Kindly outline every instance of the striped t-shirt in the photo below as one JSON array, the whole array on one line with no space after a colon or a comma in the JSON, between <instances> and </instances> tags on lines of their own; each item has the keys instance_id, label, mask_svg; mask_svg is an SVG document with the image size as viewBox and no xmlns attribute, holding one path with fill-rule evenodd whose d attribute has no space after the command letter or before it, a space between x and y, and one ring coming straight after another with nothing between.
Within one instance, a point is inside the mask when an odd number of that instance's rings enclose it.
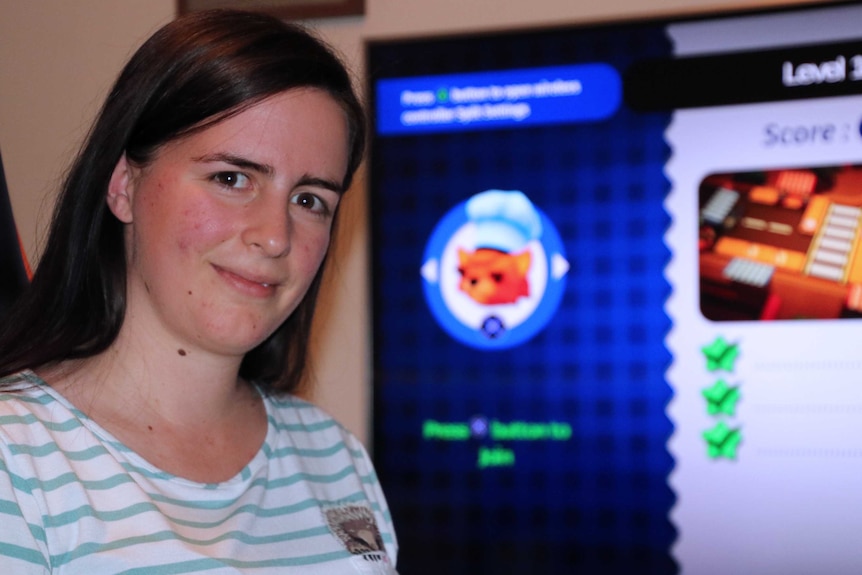
<instances>
[{"instance_id":1,"label":"striped t-shirt","mask_svg":"<svg viewBox=\"0 0 862 575\"><path fill-rule=\"evenodd\" d=\"M370 461L360 442L314 405L292 397L265 399L269 425L264 443L252 461L233 479L217 484L201 484L160 471L118 441L31 372L27 371L0 382L0 573L72 575L131 574L159 575L192 573L217 574L395 574L396 543L390 515Z\"/></svg>"}]
</instances>

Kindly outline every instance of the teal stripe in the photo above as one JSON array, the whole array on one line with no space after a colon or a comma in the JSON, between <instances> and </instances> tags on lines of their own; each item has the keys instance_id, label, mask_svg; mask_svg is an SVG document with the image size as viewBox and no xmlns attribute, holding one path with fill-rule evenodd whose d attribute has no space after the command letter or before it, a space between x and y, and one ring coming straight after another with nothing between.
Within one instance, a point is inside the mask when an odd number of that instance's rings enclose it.
<instances>
[{"instance_id":1,"label":"teal stripe","mask_svg":"<svg viewBox=\"0 0 862 575\"><path fill-rule=\"evenodd\" d=\"M289 487L293 485L305 482L319 484L333 484L355 474L355 468L350 464L340 470L329 474L315 474L304 472L298 472L286 477L271 480L265 477L258 478L251 482L241 497L247 497L250 490L257 488L267 491L274 489ZM183 508L216 510L226 508L235 504L235 498L215 500L211 499L198 500L188 499L176 499L163 496L159 494L150 494L155 501L172 505ZM367 482L360 475L361 484ZM212 490L206 489L208 495L212 495Z\"/></svg>"},{"instance_id":2,"label":"teal stripe","mask_svg":"<svg viewBox=\"0 0 862 575\"><path fill-rule=\"evenodd\" d=\"M7 447L12 455L24 455L36 458L43 458L56 453L61 453L65 459L72 461L86 461L110 454L102 445L96 445L86 449L77 451L68 451L60 448L57 443L52 441L42 445L14 444L8 444Z\"/></svg>"},{"instance_id":3,"label":"teal stripe","mask_svg":"<svg viewBox=\"0 0 862 575\"><path fill-rule=\"evenodd\" d=\"M85 543L69 552L51 556L51 564L55 567L65 565L83 557L99 553L138 546L169 541L179 541L193 546L208 547L229 540L237 541L250 546L265 545L328 535L331 531L325 526L306 529L269 536L253 537L242 531L232 531L210 539L198 539L181 536L172 531L164 531L102 543Z\"/></svg>"},{"instance_id":4,"label":"teal stripe","mask_svg":"<svg viewBox=\"0 0 862 575\"><path fill-rule=\"evenodd\" d=\"M0 377L0 385L11 385L22 381L23 379L20 374L12 374L4 377Z\"/></svg>"},{"instance_id":5,"label":"teal stripe","mask_svg":"<svg viewBox=\"0 0 862 575\"><path fill-rule=\"evenodd\" d=\"M322 501L315 498L310 498L290 505L273 508L262 508L258 505L248 504L236 508L228 514L207 522L179 518L166 514L155 503L139 503L120 509L105 511L95 509L90 505L83 505L69 511L44 518L46 528L57 528L72 524L89 517L107 523L126 520L135 516L151 512L156 513L172 522L184 526L205 529L216 527L237 516L247 514L261 518L269 518L289 515L312 508L349 502L367 502L367 498L364 492L357 492L347 497L332 501ZM171 503L175 501L162 497L152 496L153 500ZM372 505L373 509L379 510L379 506Z\"/></svg>"},{"instance_id":6,"label":"teal stripe","mask_svg":"<svg viewBox=\"0 0 862 575\"><path fill-rule=\"evenodd\" d=\"M339 428L341 427L335 420L329 419L313 423L285 423L276 421L273 417L269 416L269 421L273 428L278 431L295 432L311 432L327 430L333 428Z\"/></svg>"},{"instance_id":7,"label":"teal stripe","mask_svg":"<svg viewBox=\"0 0 862 575\"><path fill-rule=\"evenodd\" d=\"M354 460L366 461L366 457L365 452L360 448L347 448L349 453Z\"/></svg>"},{"instance_id":8,"label":"teal stripe","mask_svg":"<svg viewBox=\"0 0 862 575\"><path fill-rule=\"evenodd\" d=\"M360 483L369 483L367 476L358 475L353 465L347 465L343 469L327 474L316 474L305 472L298 472L288 476L272 480L267 477L260 477L252 481L242 496L245 497L250 490L257 488L266 491L288 487L301 483L326 484L333 484L356 474L360 479ZM201 500L193 500L185 499L179 500L166 498L162 501L181 507L192 507L198 509L216 509L230 506L236 499L223 499L217 502L211 499ZM209 484L206 491L211 492ZM218 483L213 487L218 489ZM373 479L370 483L377 483Z\"/></svg>"},{"instance_id":9,"label":"teal stripe","mask_svg":"<svg viewBox=\"0 0 862 575\"><path fill-rule=\"evenodd\" d=\"M144 513L153 512L161 515L160 509L153 503L145 502L136 504L120 509L107 511L94 509L91 505L83 505L67 511L44 517L45 528L56 528L75 523L85 518L93 518L99 521L107 523L124 520Z\"/></svg>"},{"instance_id":10,"label":"teal stripe","mask_svg":"<svg viewBox=\"0 0 862 575\"><path fill-rule=\"evenodd\" d=\"M0 542L0 557L4 558L4 573L10 572L5 569L11 566L6 565L5 559L11 558L21 560L31 564L40 566L47 570L49 568L49 564L41 553L35 550L6 543Z\"/></svg>"},{"instance_id":11,"label":"teal stripe","mask_svg":"<svg viewBox=\"0 0 862 575\"><path fill-rule=\"evenodd\" d=\"M127 472L131 474L133 473L145 478L165 481L168 482L176 479L175 475L156 469L148 467L143 467L127 462L121 462L121 467Z\"/></svg>"},{"instance_id":12,"label":"teal stripe","mask_svg":"<svg viewBox=\"0 0 862 575\"><path fill-rule=\"evenodd\" d=\"M10 471L4 459L0 457L0 471L9 477L9 480L12 486L15 490L31 494L34 489L38 487L38 480L24 478Z\"/></svg>"},{"instance_id":13,"label":"teal stripe","mask_svg":"<svg viewBox=\"0 0 862 575\"><path fill-rule=\"evenodd\" d=\"M41 482L41 488L43 492L47 493L66 486L70 484L79 484L85 491L108 491L121 485L135 483L132 478L123 474L118 474L98 480L82 480L74 472L69 472L61 475L51 480Z\"/></svg>"},{"instance_id":14,"label":"teal stripe","mask_svg":"<svg viewBox=\"0 0 862 575\"><path fill-rule=\"evenodd\" d=\"M316 410L320 410L317 406L310 402L297 398L299 397L287 395L289 396L277 397L270 397L270 401L275 405L283 408L288 407L305 410L311 409Z\"/></svg>"},{"instance_id":15,"label":"teal stripe","mask_svg":"<svg viewBox=\"0 0 862 575\"><path fill-rule=\"evenodd\" d=\"M335 502L320 500L312 497L289 505L270 508L263 508L256 504L247 504L238 507L224 518L227 519L243 513L251 513L259 517L270 517L298 512L315 506L331 504ZM157 502L170 504L185 508L216 510L229 508L236 502L230 501L215 502L203 501L185 501L168 498L154 493L151 498ZM335 503L348 500L360 500L367 499L364 492L357 492L345 498L339 498ZM207 524L195 524L201 526Z\"/></svg>"},{"instance_id":16,"label":"teal stripe","mask_svg":"<svg viewBox=\"0 0 862 575\"><path fill-rule=\"evenodd\" d=\"M23 519L23 515L21 511L20 507L18 503L14 501L0 499L0 514L7 515L15 516Z\"/></svg>"},{"instance_id":17,"label":"teal stripe","mask_svg":"<svg viewBox=\"0 0 862 575\"><path fill-rule=\"evenodd\" d=\"M26 403L26 404L46 406L55 403L56 399L47 393L39 386L33 386L26 389L38 391L38 395L29 395L20 393L16 393L6 390L9 388L3 388L3 393L0 393L0 402Z\"/></svg>"},{"instance_id":18,"label":"teal stripe","mask_svg":"<svg viewBox=\"0 0 862 575\"><path fill-rule=\"evenodd\" d=\"M288 457L295 455L302 457L317 458L324 458L329 457L347 448L342 440L329 447L323 448L297 448L292 446L280 448L272 451L271 459Z\"/></svg>"},{"instance_id":19,"label":"teal stripe","mask_svg":"<svg viewBox=\"0 0 862 575\"><path fill-rule=\"evenodd\" d=\"M70 484L79 484L87 491L106 491L123 484L135 482L132 478L123 474L119 474L99 480L82 480L73 472L64 473L50 480L44 480L37 478L26 478L9 471L2 460L0 460L0 472L6 472L9 476L14 489L30 494L40 490L46 493L62 488Z\"/></svg>"},{"instance_id":20,"label":"teal stripe","mask_svg":"<svg viewBox=\"0 0 862 575\"><path fill-rule=\"evenodd\" d=\"M81 427L81 422L73 418L62 421L45 420L29 413L25 415L10 415L0 416L0 426L8 428L14 425L28 426L39 424L51 431L58 432L67 432L75 430Z\"/></svg>"},{"instance_id":21,"label":"teal stripe","mask_svg":"<svg viewBox=\"0 0 862 575\"><path fill-rule=\"evenodd\" d=\"M336 552L293 558L285 558L261 561L240 561L232 559L203 559L163 565L155 565L124 571L124 575L173 575L218 569L227 566L237 569L250 569L272 567L295 567L307 565L320 564L344 559L352 555L345 550Z\"/></svg>"},{"instance_id":22,"label":"teal stripe","mask_svg":"<svg viewBox=\"0 0 862 575\"><path fill-rule=\"evenodd\" d=\"M19 374L22 380L37 386L45 385L45 382L31 370L25 370Z\"/></svg>"},{"instance_id":23,"label":"teal stripe","mask_svg":"<svg viewBox=\"0 0 862 575\"><path fill-rule=\"evenodd\" d=\"M268 460L273 458L273 451L268 442L266 441L265 441L261 448L261 451Z\"/></svg>"},{"instance_id":24,"label":"teal stripe","mask_svg":"<svg viewBox=\"0 0 862 575\"><path fill-rule=\"evenodd\" d=\"M273 508L263 508L259 506L250 504L239 507L222 519L225 521L241 514L249 514L262 519L286 516L313 508L359 502L368 503L366 495L360 491L349 496L333 500L322 500L311 498L289 505ZM215 526L222 522L203 522L181 521L172 518L171 520L190 527L207 528Z\"/></svg>"},{"instance_id":25,"label":"teal stripe","mask_svg":"<svg viewBox=\"0 0 862 575\"><path fill-rule=\"evenodd\" d=\"M26 522L19 505L15 501L0 500L0 515L12 516ZM36 540L45 543L47 542L45 531L41 525L38 525L27 522L28 527L31 534ZM1 519L0 520L0 525L8 524L9 523Z\"/></svg>"},{"instance_id":26,"label":"teal stripe","mask_svg":"<svg viewBox=\"0 0 862 575\"><path fill-rule=\"evenodd\" d=\"M353 458L363 460L365 455L358 449L349 449L342 440L329 447L321 448L298 448L291 446L274 450L267 442L261 447L261 451L268 460L287 458L294 456L313 458L328 458L343 450L347 450ZM172 474L147 467L142 467L126 462L121 464L128 472L152 479L169 480L176 478ZM248 476L248 471L243 470Z\"/></svg>"},{"instance_id":27,"label":"teal stripe","mask_svg":"<svg viewBox=\"0 0 862 575\"><path fill-rule=\"evenodd\" d=\"M105 438L98 434L96 434L99 439L102 443L111 447L119 452L137 454L133 450L129 448L124 444L118 441Z\"/></svg>"},{"instance_id":28,"label":"teal stripe","mask_svg":"<svg viewBox=\"0 0 862 575\"><path fill-rule=\"evenodd\" d=\"M106 491L123 484L134 483L133 477L123 474L118 474L98 480L82 480L73 472L64 473L50 480L42 480L38 478L26 478L9 471L4 461L0 460L0 471L5 471L9 476L14 488L28 494L40 490L47 493L71 484L78 484L88 491ZM254 481L251 485L266 488L286 487L304 481L321 484L335 483L351 475L354 471L353 466L349 465L339 471L329 474L313 474L301 472L273 481L262 478ZM163 502L185 507L217 509L233 505L233 500L210 502L179 500L173 500L165 498ZM124 463L123 467L126 471L136 473L152 478L170 480L174 476L158 471L154 471ZM69 459L81 461L86 461L105 454L98 446L90 449L69 454ZM31 448L19 445L13 450L17 453L40 454L35 456L41 457L57 451L50 445ZM304 453L307 457L311 453L326 453L330 454L344 446L343 441L331 448L324 450L294 450ZM359 476L361 483L367 485L374 485L379 482L373 472ZM277 451L284 457L292 448Z\"/></svg>"},{"instance_id":29,"label":"teal stripe","mask_svg":"<svg viewBox=\"0 0 862 575\"><path fill-rule=\"evenodd\" d=\"M20 380L8 385L4 382L0 381L3 390L0 394L0 402L10 401L41 405L48 405L57 401L42 389L42 384L34 384L22 385L24 382ZM28 395L32 391L38 392L38 395ZM12 387L16 385L17 383L18 387Z\"/></svg>"},{"instance_id":30,"label":"teal stripe","mask_svg":"<svg viewBox=\"0 0 862 575\"><path fill-rule=\"evenodd\" d=\"M45 390L47 384L40 378L31 372L26 372L17 377L5 378L0 381L0 386L6 386L8 382L17 383L22 383L26 381L31 386L18 388L8 388L8 393L4 388L4 393L0 393L0 401L10 401L47 406L57 403L60 403L55 397ZM66 406L64 403L64 408L68 408L72 415L80 419L89 419L85 414L73 406ZM18 393L19 392L37 391L38 395L29 395Z\"/></svg>"},{"instance_id":31,"label":"teal stripe","mask_svg":"<svg viewBox=\"0 0 862 575\"><path fill-rule=\"evenodd\" d=\"M303 472L296 473L290 476L270 481L267 477L256 480L252 483L253 487L258 485L266 489L278 488L285 487L302 482L310 482L318 484L329 484L337 482L355 473L355 468L351 465L347 465L342 470L328 474L314 474Z\"/></svg>"}]
</instances>

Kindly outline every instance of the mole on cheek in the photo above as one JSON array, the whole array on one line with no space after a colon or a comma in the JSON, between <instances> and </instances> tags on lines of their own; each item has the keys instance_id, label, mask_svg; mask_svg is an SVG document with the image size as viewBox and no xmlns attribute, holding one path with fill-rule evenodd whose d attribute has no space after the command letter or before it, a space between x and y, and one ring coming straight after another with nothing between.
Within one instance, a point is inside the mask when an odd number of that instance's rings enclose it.
<instances>
[{"instance_id":1,"label":"mole on cheek","mask_svg":"<svg viewBox=\"0 0 862 575\"><path fill-rule=\"evenodd\" d=\"M183 349L178 349L178 351L177 351L180 356L186 356L187 354L187 352Z\"/></svg>"},{"instance_id":2,"label":"mole on cheek","mask_svg":"<svg viewBox=\"0 0 862 575\"><path fill-rule=\"evenodd\" d=\"M192 290L189 290L188 293L188 295L192 295L193 294Z\"/></svg>"}]
</instances>

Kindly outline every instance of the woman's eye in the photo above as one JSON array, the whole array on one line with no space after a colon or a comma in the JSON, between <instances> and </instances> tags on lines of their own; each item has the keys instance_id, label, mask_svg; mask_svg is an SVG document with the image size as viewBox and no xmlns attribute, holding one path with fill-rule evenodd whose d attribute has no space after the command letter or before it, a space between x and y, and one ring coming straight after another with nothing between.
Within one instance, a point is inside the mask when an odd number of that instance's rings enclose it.
<instances>
[{"instance_id":1,"label":"woman's eye","mask_svg":"<svg viewBox=\"0 0 862 575\"><path fill-rule=\"evenodd\" d=\"M214 181L223 186L228 188L239 189L244 189L249 187L250 181L246 175L238 172L219 172L213 176Z\"/></svg>"},{"instance_id":2,"label":"woman's eye","mask_svg":"<svg viewBox=\"0 0 862 575\"><path fill-rule=\"evenodd\" d=\"M310 211L321 214L328 214L330 210L325 202L321 198L314 194L306 192L296 194L292 197L291 202Z\"/></svg>"}]
</instances>

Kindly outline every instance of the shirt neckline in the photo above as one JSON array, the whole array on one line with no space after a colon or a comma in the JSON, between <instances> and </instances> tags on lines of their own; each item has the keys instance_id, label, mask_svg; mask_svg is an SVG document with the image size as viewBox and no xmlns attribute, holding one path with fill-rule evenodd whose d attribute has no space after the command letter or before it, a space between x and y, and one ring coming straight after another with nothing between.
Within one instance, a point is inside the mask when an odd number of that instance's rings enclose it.
<instances>
[{"instance_id":1,"label":"shirt neckline","mask_svg":"<svg viewBox=\"0 0 862 575\"><path fill-rule=\"evenodd\" d=\"M89 431L93 433L106 448L119 459L126 460L141 473L148 476L209 490L243 484L251 480L266 462L273 443L275 430L274 426L271 401L255 386L264 404L267 423L267 430L263 441L254 456L239 472L229 479L219 482L198 482L163 470L127 446L110 432L74 405L62 394L45 381L30 368L21 372L22 377L73 414Z\"/></svg>"}]
</instances>

